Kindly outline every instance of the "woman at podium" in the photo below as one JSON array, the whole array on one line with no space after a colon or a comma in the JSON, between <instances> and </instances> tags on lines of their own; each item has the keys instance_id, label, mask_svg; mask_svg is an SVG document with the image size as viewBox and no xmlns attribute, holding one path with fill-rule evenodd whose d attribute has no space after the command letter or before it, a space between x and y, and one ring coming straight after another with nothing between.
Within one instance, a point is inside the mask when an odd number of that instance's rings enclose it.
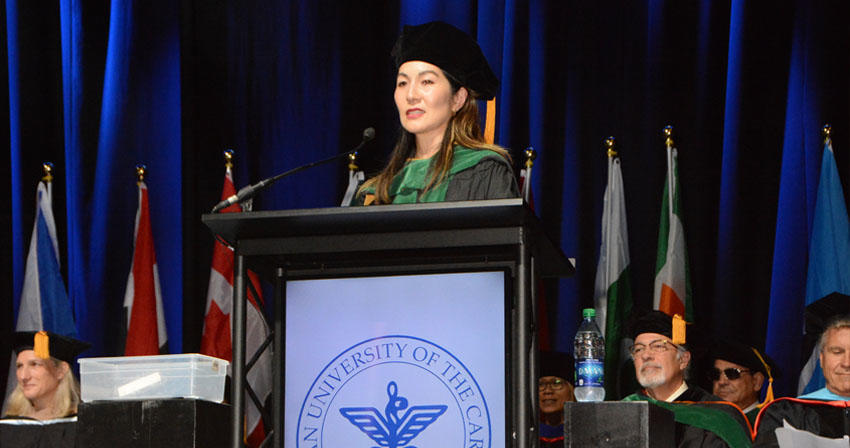
<instances>
[{"instance_id":1,"label":"woman at podium","mask_svg":"<svg viewBox=\"0 0 850 448\"><path fill-rule=\"evenodd\" d=\"M499 82L486 60L477 42L461 30L440 21L405 27L392 52L397 74L394 97L402 129L386 167L376 176L366 182L357 196L364 205L511 198L519 196L508 153L504 148L486 142L481 131L477 100L493 98L498 90Z\"/></svg>"},{"instance_id":2,"label":"woman at podium","mask_svg":"<svg viewBox=\"0 0 850 448\"><path fill-rule=\"evenodd\" d=\"M79 387L70 366L75 357L91 345L84 342L45 331L15 333L14 344L16 355L16 369L17 385L6 401L5 414L0 421L0 447L11 448L74 447L76 439L76 412L80 400Z\"/></svg>"}]
</instances>

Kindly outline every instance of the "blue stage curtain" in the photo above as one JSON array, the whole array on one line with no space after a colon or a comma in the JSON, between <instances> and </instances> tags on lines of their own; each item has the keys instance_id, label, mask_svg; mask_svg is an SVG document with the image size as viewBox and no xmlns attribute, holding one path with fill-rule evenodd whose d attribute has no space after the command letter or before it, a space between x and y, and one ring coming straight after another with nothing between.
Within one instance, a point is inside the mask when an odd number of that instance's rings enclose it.
<instances>
[{"instance_id":1,"label":"blue stage curtain","mask_svg":"<svg viewBox=\"0 0 850 448\"><path fill-rule=\"evenodd\" d=\"M132 251L134 222L138 199L134 167L138 162L148 166L153 231L171 351L182 352L182 237L180 68L178 6L170 2L92 2L62 1L50 8L25 2L8 1L6 7L8 48L9 90L14 99L9 105L12 165L13 241L14 301L18 301L32 217L35 184L39 181L41 161L52 161L56 167L54 210L59 228L63 269L80 336L94 345L88 355L113 354L123 352L122 328L124 320L122 306Z\"/></svg>"},{"instance_id":2,"label":"blue stage curtain","mask_svg":"<svg viewBox=\"0 0 850 448\"><path fill-rule=\"evenodd\" d=\"M40 163L49 159L56 164L55 204L64 273L81 335L95 344L92 356L120 353L121 306L130 259L136 198L133 165L148 164L154 233L172 351L196 351L200 340L213 238L198 219L219 199L223 174L222 150L234 148L237 187L353 147L366 127L375 126L378 138L361 152L361 166L372 174L383 165L400 128L392 97L395 74L388 54L403 25L443 19L475 35L502 84L497 99L497 142L511 149L518 169L526 146L538 151L532 188L545 229L577 263L577 276L546 284L552 347L569 352L582 307L592 303L606 165L604 138L614 135L622 161L628 216L635 306L651 307L659 211L665 174L663 127L671 123L679 153L685 229L692 272L696 321L707 332L766 347L785 373L776 392L791 395L797 375L809 231L822 147L820 128L825 120L833 123L836 158L845 187L850 173L850 40L845 29L850 16L846 2L786 0L766 6L737 0L727 2L534 0L274 1L62 1L53 9L7 0L5 10L7 107L9 148L5 247L12 248L2 271L11 282L0 302L10 315L19 297ZM257 210L335 206L347 182L345 163L329 165L285 179L253 200ZM1 328L10 332L11 318Z\"/></svg>"}]
</instances>

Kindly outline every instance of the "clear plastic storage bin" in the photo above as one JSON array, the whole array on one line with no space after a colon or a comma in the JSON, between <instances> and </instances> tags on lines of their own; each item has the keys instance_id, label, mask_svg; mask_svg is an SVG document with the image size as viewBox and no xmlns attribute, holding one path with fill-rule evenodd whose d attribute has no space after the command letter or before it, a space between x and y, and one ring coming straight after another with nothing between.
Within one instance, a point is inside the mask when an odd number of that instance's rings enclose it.
<instances>
[{"instance_id":1,"label":"clear plastic storage bin","mask_svg":"<svg viewBox=\"0 0 850 448\"><path fill-rule=\"evenodd\" d=\"M221 359L199 354L177 354L169 355L85 358L79 359L81 382L81 397L84 402L100 400L125 400L171 398L193 398L216 402L223 401L225 379L229 362Z\"/></svg>"}]
</instances>

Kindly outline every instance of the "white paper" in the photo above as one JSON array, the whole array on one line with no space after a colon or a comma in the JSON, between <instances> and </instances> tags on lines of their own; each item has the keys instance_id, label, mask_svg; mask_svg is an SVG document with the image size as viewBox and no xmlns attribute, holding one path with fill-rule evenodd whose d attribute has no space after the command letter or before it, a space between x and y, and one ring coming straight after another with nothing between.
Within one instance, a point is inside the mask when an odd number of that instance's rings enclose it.
<instances>
[{"instance_id":1,"label":"white paper","mask_svg":"<svg viewBox=\"0 0 850 448\"><path fill-rule=\"evenodd\" d=\"M845 448L850 447L850 437L846 436L840 439L835 439L819 436L807 431L801 430L794 427L785 420L783 420L783 427L775 429L775 432L780 448Z\"/></svg>"}]
</instances>

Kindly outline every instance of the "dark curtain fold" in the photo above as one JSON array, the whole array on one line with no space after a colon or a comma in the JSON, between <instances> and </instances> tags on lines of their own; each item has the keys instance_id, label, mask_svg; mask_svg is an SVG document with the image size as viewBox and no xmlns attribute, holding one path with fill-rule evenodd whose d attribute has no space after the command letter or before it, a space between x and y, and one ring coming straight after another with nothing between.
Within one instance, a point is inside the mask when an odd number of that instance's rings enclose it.
<instances>
[{"instance_id":1,"label":"dark curtain fold","mask_svg":"<svg viewBox=\"0 0 850 448\"><path fill-rule=\"evenodd\" d=\"M716 2L644 1L361 1L349 2L186 0L181 2L63 1L54 9L6 0L4 28L7 97L0 97L4 119L0 134L9 144L7 201L4 276L9 279L2 303L9 316L19 297L41 161L52 160L57 166L54 207L59 230L62 263L80 334L96 345L91 355L118 354L121 306L130 258L136 198L132 167L139 161L148 164L154 233L172 351L196 351L199 345L213 239L198 218L214 204L221 192L224 148L235 149L237 187L355 146L364 127L375 126L379 136L361 154L361 166L374 173L384 163L399 129L392 99L394 74L388 54L403 24L444 19L476 36L502 84L497 101L497 141L511 149L519 169L522 150L532 145L538 153L532 189L545 229L577 263L576 277L548 282L547 297L552 347L570 352L580 308L592 303L606 165L603 138L614 135L621 156L626 194L635 305L651 307L660 205L665 173L663 127L671 123L679 153L684 215L697 321L708 333L731 335L766 349L788 373L776 390L793 395L798 365L809 234L822 147L820 128L825 120L833 124L836 157L845 186L850 169L850 107L848 8L844 1ZM286 178L254 200L256 210L321 207L337 205L348 177L344 162ZM11 332L11 317L2 328Z\"/></svg>"}]
</instances>

